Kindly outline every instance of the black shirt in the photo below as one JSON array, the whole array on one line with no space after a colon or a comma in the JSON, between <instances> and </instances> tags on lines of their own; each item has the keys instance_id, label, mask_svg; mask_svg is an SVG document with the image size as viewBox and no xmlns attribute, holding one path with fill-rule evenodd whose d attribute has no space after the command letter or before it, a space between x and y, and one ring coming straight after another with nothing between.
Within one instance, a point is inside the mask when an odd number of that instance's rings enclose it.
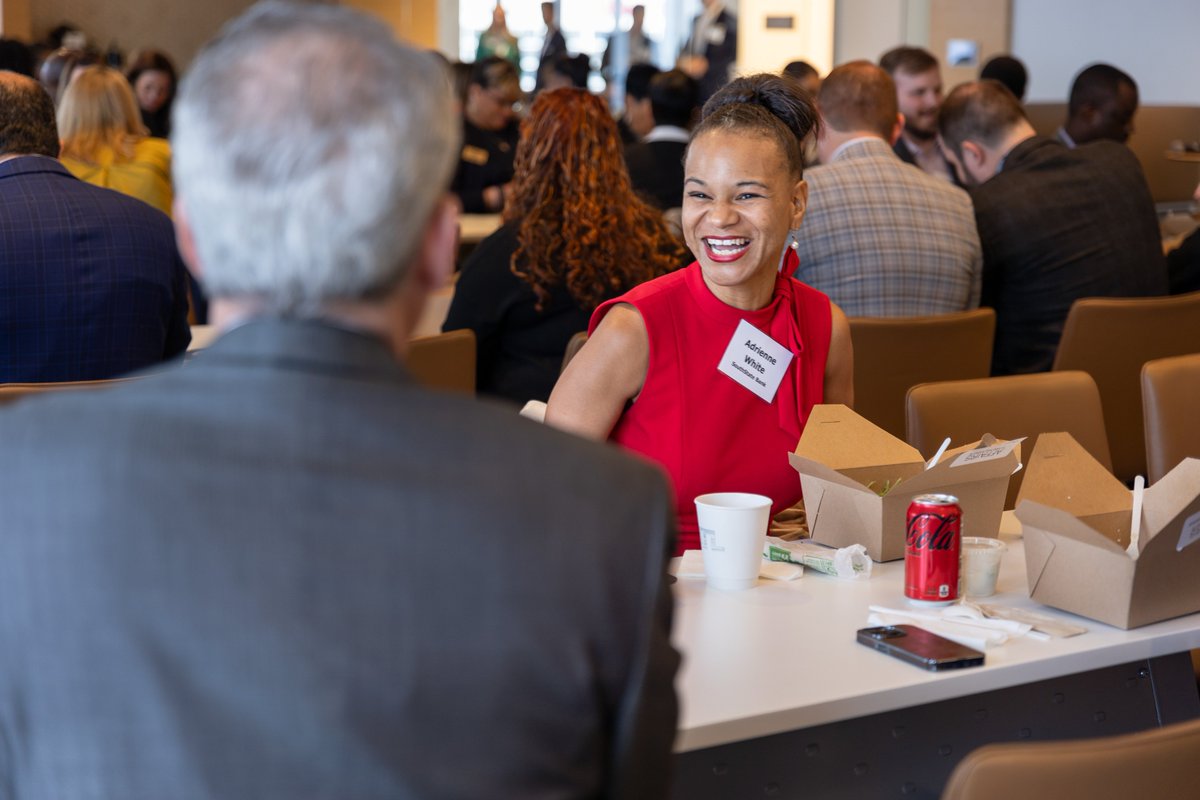
<instances>
[{"instance_id":1,"label":"black shirt","mask_svg":"<svg viewBox=\"0 0 1200 800\"><path fill-rule=\"evenodd\" d=\"M517 245L517 224L503 226L481 243L464 262L443 330L470 328L477 335L477 391L521 404L531 399L546 401L558 377L566 345L573 334L586 330L593 309L581 308L562 284L549 287L550 296L543 311L536 310L536 296L529 284L511 272L510 262Z\"/></svg>"},{"instance_id":2,"label":"black shirt","mask_svg":"<svg viewBox=\"0 0 1200 800\"><path fill-rule=\"evenodd\" d=\"M459 196L465 213L486 213L497 210L488 208L483 201L483 192L486 187L502 185L512 180L514 172L513 167L519 128L514 124L501 131L486 131L463 119L463 143L458 166L450 190Z\"/></svg>"}]
</instances>

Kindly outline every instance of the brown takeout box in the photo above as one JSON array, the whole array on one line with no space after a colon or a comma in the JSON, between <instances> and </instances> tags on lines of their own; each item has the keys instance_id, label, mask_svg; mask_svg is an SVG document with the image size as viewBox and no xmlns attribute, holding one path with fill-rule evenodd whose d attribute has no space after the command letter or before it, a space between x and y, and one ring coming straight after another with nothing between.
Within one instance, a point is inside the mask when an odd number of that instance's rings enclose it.
<instances>
[{"instance_id":1,"label":"brown takeout box","mask_svg":"<svg viewBox=\"0 0 1200 800\"><path fill-rule=\"evenodd\" d=\"M1200 537L1200 459L1186 459L1144 492L1137 559L1127 554L1132 518L1132 493L1067 433L1041 434L1031 455L1015 512L1022 524L1028 585L1035 601L1125 629L1136 627L1200 610L1200 546L1186 546Z\"/></svg>"},{"instance_id":2,"label":"brown takeout box","mask_svg":"<svg viewBox=\"0 0 1200 800\"><path fill-rule=\"evenodd\" d=\"M1010 476L1020 462L1020 443L996 444L992 437L945 453L937 465L926 471L919 451L842 405L817 405L813 409L794 453L789 455L790 462L800 474L808 523L813 541L836 547L862 544L874 561L889 561L904 557L906 511L914 496L935 492L957 496L963 511L963 535L997 537ZM882 497L874 490L898 479L899 483Z\"/></svg>"}]
</instances>

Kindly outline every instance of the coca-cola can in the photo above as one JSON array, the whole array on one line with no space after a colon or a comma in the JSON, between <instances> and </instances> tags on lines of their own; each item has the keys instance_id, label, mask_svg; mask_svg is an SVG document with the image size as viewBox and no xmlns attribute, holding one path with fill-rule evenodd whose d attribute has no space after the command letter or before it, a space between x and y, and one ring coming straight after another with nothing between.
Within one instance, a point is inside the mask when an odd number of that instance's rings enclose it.
<instances>
[{"instance_id":1,"label":"coca-cola can","mask_svg":"<svg viewBox=\"0 0 1200 800\"><path fill-rule=\"evenodd\" d=\"M925 494L914 498L907 511L905 561L905 595L912 604L946 605L958 599L961 540L961 508L956 497L945 494Z\"/></svg>"}]
</instances>

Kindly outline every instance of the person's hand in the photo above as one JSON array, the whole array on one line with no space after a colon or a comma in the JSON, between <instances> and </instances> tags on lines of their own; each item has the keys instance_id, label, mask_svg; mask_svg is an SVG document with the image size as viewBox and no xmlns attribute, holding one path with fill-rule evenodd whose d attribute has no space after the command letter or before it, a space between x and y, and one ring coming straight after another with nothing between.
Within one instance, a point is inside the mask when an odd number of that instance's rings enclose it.
<instances>
[{"instance_id":1,"label":"person's hand","mask_svg":"<svg viewBox=\"0 0 1200 800\"><path fill-rule=\"evenodd\" d=\"M482 195L483 201L488 210L494 212L502 211L511 196L513 183L509 182L504 184L486 187L483 191Z\"/></svg>"},{"instance_id":2,"label":"person's hand","mask_svg":"<svg viewBox=\"0 0 1200 800\"><path fill-rule=\"evenodd\" d=\"M496 185L485 187L482 192L482 197L484 204L489 211L500 211L503 207L505 198L504 187Z\"/></svg>"}]
</instances>

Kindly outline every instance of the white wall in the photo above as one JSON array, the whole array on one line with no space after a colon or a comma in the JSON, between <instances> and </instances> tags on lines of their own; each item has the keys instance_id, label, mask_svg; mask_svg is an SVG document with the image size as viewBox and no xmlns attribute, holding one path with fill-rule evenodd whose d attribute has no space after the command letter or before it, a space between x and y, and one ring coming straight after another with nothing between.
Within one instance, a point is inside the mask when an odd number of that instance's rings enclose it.
<instances>
[{"instance_id":1,"label":"white wall","mask_svg":"<svg viewBox=\"0 0 1200 800\"><path fill-rule=\"evenodd\" d=\"M877 62L882 54L901 44L923 47L930 46L931 0L836 0L835 27L834 66L859 59Z\"/></svg>"},{"instance_id":2,"label":"white wall","mask_svg":"<svg viewBox=\"0 0 1200 800\"><path fill-rule=\"evenodd\" d=\"M1085 65L1103 60L1128 72L1138 83L1142 105L1200 105L1200 3L1195 0L1041 0L1013 0L1012 52L1026 63L1030 76L1026 99L1032 102L1065 102L1074 75Z\"/></svg>"},{"instance_id":3,"label":"white wall","mask_svg":"<svg viewBox=\"0 0 1200 800\"><path fill-rule=\"evenodd\" d=\"M782 3L777 0L740 0L738 11L738 71L743 74L765 71L778 73L787 63L798 59L808 61L824 75L833 67L834 0L807 0ZM766 28L767 17L793 17L793 29Z\"/></svg>"}]
</instances>

